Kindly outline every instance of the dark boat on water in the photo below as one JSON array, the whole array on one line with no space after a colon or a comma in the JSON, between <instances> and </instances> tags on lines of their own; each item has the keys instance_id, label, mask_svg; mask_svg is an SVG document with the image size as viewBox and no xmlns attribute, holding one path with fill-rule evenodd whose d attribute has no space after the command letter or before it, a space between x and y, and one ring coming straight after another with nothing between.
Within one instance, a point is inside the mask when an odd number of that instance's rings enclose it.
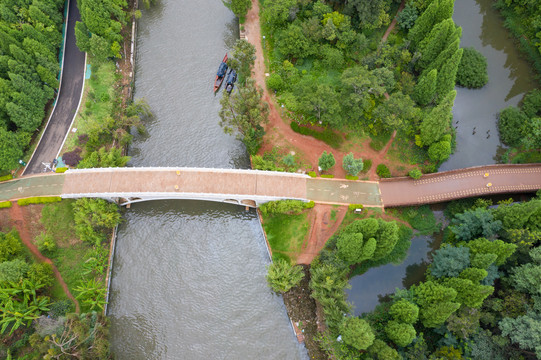
<instances>
[{"instance_id":1,"label":"dark boat on water","mask_svg":"<svg viewBox=\"0 0 541 360\"><path fill-rule=\"evenodd\" d=\"M225 77L228 67L226 62L227 62L228 57L227 53L226 53L218 69L214 85L214 93L218 90L222 83Z\"/></svg>"},{"instance_id":2,"label":"dark boat on water","mask_svg":"<svg viewBox=\"0 0 541 360\"><path fill-rule=\"evenodd\" d=\"M226 90L229 95L233 89L235 83L237 79L237 75L235 70L231 69L227 77L226 82Z\"/></svg>"}]
</instances>

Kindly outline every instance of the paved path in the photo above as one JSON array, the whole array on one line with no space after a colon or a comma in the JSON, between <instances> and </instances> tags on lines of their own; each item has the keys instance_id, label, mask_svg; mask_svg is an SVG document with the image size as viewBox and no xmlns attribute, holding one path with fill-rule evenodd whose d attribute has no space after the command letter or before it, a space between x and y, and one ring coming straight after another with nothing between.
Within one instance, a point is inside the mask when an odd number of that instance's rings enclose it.
<instances>
[{"instance_id":1,"label":"paved path","mask_svg":"<svg viewBox=\"0 0 541 360\"><path fill-rule=\"evenodd\" d=\"M46 167L41 163L50 163L57 155L60 150L65 137L70 127L79 103L84 82L85 55L77 47L75 41L74 27L76 21L80 21L80 14L75 0L70 0L69 5L69 10L66 34L64 59L60 89L56 105L54 108L53 113L46 128L32 157L24 171L24 175L43 173Z\"/></svg>"},{"instance_id":2,"label":"paved path","mask_svg":"<svg viewBox=\"0 0 541 360\"><path fill-rule=\"evenodd\" d=\"M534 192L541 188L541 163L520 165L490 165L425 175L419 181L408 178L384 179L378 182L315 178L300 174L250 170L195 168L119 168L71 170L63 174L51 174L37 175L0 183L0 201L36 196L61 196L67 198L94 197L109 198L125 198L129 202L165 199L188 199L231 202L251 206L272 200L287 199L311 200L324 204L362 204L368 207L388 207L436 203L462 198L498 194Z\"/></svg>"},{"instance_id":3,"label":"paved path","mask_svg":"<svg viewBox=\"0 0 541 360\"><path fill-rule=\"evenodd\" d=\"M379 182L382 200L385 207L427 204L447 201L455 199L498 194L534 192L541 188L541 164L526 164L522 165L490 165L425 175L419 180L404 178L387 179ZM491 183L491 187L486 186ZM488 173L488 177L484 176Z\"/></svg>"}]
</instances>

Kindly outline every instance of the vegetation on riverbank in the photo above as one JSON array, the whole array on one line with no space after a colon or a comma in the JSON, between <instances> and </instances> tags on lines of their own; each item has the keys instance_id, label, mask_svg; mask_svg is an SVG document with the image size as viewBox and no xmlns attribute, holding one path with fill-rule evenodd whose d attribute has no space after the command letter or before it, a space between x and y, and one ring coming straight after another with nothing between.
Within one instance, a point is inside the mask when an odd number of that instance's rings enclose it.
<instances>
[{"instance_id":1,"label":"vegetation on riverbank","mask_svg":"<svg viewBox=\"0 0 541 360\"><path fill-rule=\"evenodd\" d=\"M74 304L54 277L51 265L34 257L21 241L15 229L0 235L0 265L2 269L0 277L0 304L3 311L0 321L1 340L0 357L4 358L10 354L13 358L26 359L38 359L45 355L76 354L87 354L87 359L104 359L109 357L106 319L92 311L102 312L105 301L105 278L108 264L111 230L121 219L116 204L109 205L103 200L82 199L77 201L69 200L42 205L31 205L24 208L24 215L29 221L24 225L32 243L42 255L52 260L69 290L79 302L83 315L68 315L75 310ZM95 339L86 339L83 331L97 331ZM80 337L80 343L68 342L67 334ZM9 219L9 209L3 209L2 215ZM74 329L75 323L83 327L79 330ZM10 230L7 223L3 231ZM90 330L82 330L88 325Z\"/></svg>"},{"instance_id":2,"label":"vegetation on riverbank","mask_svg":"<svg viewBox=\"0 0 541 360\"><path fill-rule=\"evenodd\" d=\"M454 2L446 0L410 3L408 17L401 17L402 29L389 37L388 41L380 42L381 33L377 30L388 23L392 11L397 11L393 1L379 1L369 6L356 1L326 3L319 1L298 2L292 1L263 1L261 14L265 49L271 75L267 79L267 86L276 92L279 103L283 104L296 127L318 124L328 129L344 130L362 137L376 137L398 131L397 141L412 149L417 148L423 154L419 160L425 172L433 171L450 155L453 132L451 125L451 110L454 100L453 89L463 50L459 48L461 29L456 27L451 18Z\"/></svg>"},{"instance_id":3,"label":"vegetation on riverbank","mask_svg":"<svg viewBox=\"0 0 541 360\"><path fill-rule=\"evenodd\" d=\"M37 1L5 0L0 6L0 162L0 176L17 167L19 159L23 158L33 135L45 119L45 107L54 97L59 85L59 50L62 43L62 35L64 0Z\"/></svg>"}]
</instances>

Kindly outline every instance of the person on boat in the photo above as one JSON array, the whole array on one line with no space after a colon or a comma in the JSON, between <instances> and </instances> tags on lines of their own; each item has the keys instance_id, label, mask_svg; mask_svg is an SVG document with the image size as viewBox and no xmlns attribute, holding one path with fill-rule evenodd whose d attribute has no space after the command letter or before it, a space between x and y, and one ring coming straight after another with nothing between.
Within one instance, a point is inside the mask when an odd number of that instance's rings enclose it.
<instances>
[{"instance_id":1,"label":"person on boat","mask_svg":"<svg viewBox=\"0 0 541 360\"><path fill-rule=\"evenodd\" d=\"M228 63L222 62L219 67L217 74L218 78L223 78L226 74L228 68L227 64Z\"/></svg>"},{"instance_id":2,"label":"person on boat","mask_svg":"<svg viewBox=\"0 0 541 360\"><path fill-rule=\"evenodd\" d=\"M226 80L226 91L230 94L233 89L235 83L237 78L237 75L235 70L231 69Z\"/></svg>"}]
</instances>

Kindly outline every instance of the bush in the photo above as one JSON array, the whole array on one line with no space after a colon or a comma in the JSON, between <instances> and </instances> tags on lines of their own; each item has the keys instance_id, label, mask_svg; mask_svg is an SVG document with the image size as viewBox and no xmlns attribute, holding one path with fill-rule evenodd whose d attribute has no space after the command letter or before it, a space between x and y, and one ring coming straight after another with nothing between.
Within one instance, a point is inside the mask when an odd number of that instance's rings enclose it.
<instances>
[{"instance_id":1,"label":"bush","mask_svg":"<svg viewBox=\"0 0 541 360\"><path fill-rule=\"evenodd\" d=\"M412 178L416 180L420 179L421 178L423 174L422 173L419 169L415 168L417 169L411 169L413 170L409 171L408 175Z\"/></svg>"},{"instance_id":2,"label":"bush","mask_svg":"<svg viewBox=\"0 0 541 360\"><path fill-rule=\"evenodd\" d=\"M522 138L527 137L527 124L529 121L528 117L516 107L510 106L500 112L498 123L498 127L501 141L510 146L520 146Z\"/></svg>"},{"instance_id":3,"label":"bush","mask_svg":"<svg viewBox=\"0 0 541 360\"><path fill-rule=\"evenodd\" d=\"M276 166L274 162L275 161L265 159L265 158L259 155L254 155L251 157L252 161L252 167L254 170L273 171L278 171L282 172L286 170L285 169L281 167Z\"/></svg>"},{"instance_id":4,"label":"bush","mask_svg":"<svg viewBox=\"0 0 541 360\"><path fill-rule=\"evenodd\" d=\"M318 161L319 166L323 171L327 171L328 170L334 166L336 162L334 156L331 152L327 153L325 150L320 157Z\"/></svg>"},{"instance_id":5,"label":"bush","mask_svg":"<svg viewBox=\"0 0 541 360\"><path fill-rule=\"evenodd\" d=\"M0 178L0 182L4 181L8 181L14 178L12 174L7 174L9 175L1 176Z\"/></svg>"},{"instance_id":6,"label":"bush","mask_svg":"<svg viewBox=\"0 0 541 360\"><path fill-rule=\"evenodd\" d=\"M361 158L357 159L355 159L353 153L350 152L350 153L344 156L343 159L343 167L346 172L350 175L353 176L357 176L359 172L361 172L363 169L364 164L362 159Z\"/></svg>"},{"instance_id":7,"label":"bush","mask_svg":"<svg viewBox=\"0 0 541 360\"><path fill-rule=\"evenodd\" d=\"M72 166L77 166L81 160L81 156L80 155L82 150L80 148L76 148L76 149L70 152L67 152L62 155L63 162L67 165Z\"/></svg>"},{"instance_id":8,"label":"bush","mask_svg":"<svg viewBox=\"0 0 541 360\"><path fill-rule=\"evenodd\" d=\"M284 293L288 291L293 287L298 285L304 276L304 274L300 266L293 266L289 263L283 259L279 259L267 267L268 272L267 276L267 280L269 285L274 292L279 293Z\"/></svg>"},{"instance_id":9,"label":"bush","mask_svg":"<svg viewBox=\"0 0 541 360\"><path fill-rule=\"evenodd\" d=\"M304 202L300 200L280 200L278 201L271 201L263 204L259 207L261 212L265 215L286 214L299 214L305 209L314 208L314 201Z\"/></svg>"},{"instance_id":10,"label":"bush","mask_svg":"<svg viewBox=\"0 0 541 360\"><path fill-rule=\"evenodd\" d=\"M379 164L377 167L376 172L379 177L384 178L390 178L391 176L390 170L388 168L385 164Z\"/></svg>"},{"instance_id":11,"label":"bush","mask_svg":"<svg viewBox=\"0 0 541 360\"><path fill-rule=\"evenodd\" d=\"M418 17L418 11L414 4L408 3L407 3L403 10L397 16L397 21L399 25L402 29L407 30L411 29L415 23L415 22Z\"/></svg>"},{"instance_id":12,"label":"bush","mask_svg":"<svg viewBox=\"0 0 541 360\"><path fill-rule=\"evenodd\" d=\"M4 202L0 202L0 209L3 208L11 208L12 206L12 202L10 201L2 201Z\"/></svg>"},{"instance_id":13,"label":"bush","mask_svg":"<svg viewBox=\"0 0 541 360\"><path fill-rule=\"evenodd\" d=\"M366 159L365 161L364 159L364 164L362 172L365 173L367 173L371 168L372 164L372 160L370 159Z\"/></svg>"},{"instance_id":14,"label":"bush","mask_svg":"<svg viewBox=\"0 0 541 360\"><path fill-rule=\"evenodd\" d=\"M62 200L62 198L57 196L53 196L49 197L32 197L23 199L19 199L17 202L19 206L24 206L32 204L38 204L49 203L58 202Z\"/></svg>"},{"instance_id":15,"label":"bush","mask_svg":"<svg viewBox=\"0 0 541 360\"><path fill-rule=\"evenodd\" d=\"M55 239L50 235L42 232L36 239L36 244L40 252L53 252L56 248L56 246Z\"/></svg>"},{"instance_id":16,"label":"bush","mask_svg":"<svg viewBox=\"0 0 541 360\"><path fill-rule=\"evenodd\" d=\"M279 91L283 89L284 83L280 75L276 73L274 73L267 77L266 82L267 87L272 90Z\"/></svg>"},{"instance_id":17,"label":"bush","mask_svg":"<svg viewBox=\"0 0 541 360\"><path fill-rule=\"evenodd\" d=\"M360 178L357 176L346 175L346 179L349 180L357 180Z\"/></svg>"},{"instance_id":18,"label":"bush","mask_svg":"<svg viewBox=\"0 0 541 360\"><path fill-rule=\"evenodd\" d=\"M456 79L458 85L469 88L481 88L488 82L487 63L486 58L479 52L473 48L464 48L463 55L457 72Z\"/></svg>"},{"instance_id":19,"label":"bush","mask_svg":"<svg viewBox=\"0 0 541 360\"><path fill-rule=\"evenodd\" d=\"M349 204L348 209L351 211L353 211L357 209L362 209L365 207L361 204Z\"/></svg>"},{"instance_id":20,"label":"bush","mask_svg":"<svg viewBox=\"0 0 541 360\"><path fill-rule=\"evenodd\" d=\"M334 178L334 175L330 174L322 174L321 177L324 178Z\"/></svg>"},{"instance_id":21,"label":"bush","mask_svg":"<svg viewBox=\"0 0 541 360\"><path fill-rule=\"evenodd\" d=\"M317 177L317 175L315 171L310 171L306 174L313 178Z\"/></svg>"},{"instance_id":22,"label":"bush","mask_svg":"<svg viewBox=\"0 0 541 360\"><path fill-rule=\"evenodd\" d=\"M315 130L307 127L301 126L293 120L290 124L291 129L296 132L303 135L311 136L315 138L324 142L330 146L334 148L339 148L342 142L342 137L338 134L329 129L325 129L321 132Z\"/></svg>"},{"instance_id":23,"label":"bush","mask_svg":"<svg viewBox=\"0 0 541 360\"><path fill-rule=\"evenodd\" d=\"M55 171L57 173L63 173L67 171L69 169L66 167L58 167L60 168L56 168Z\"/></svg>"}]
</instances>

